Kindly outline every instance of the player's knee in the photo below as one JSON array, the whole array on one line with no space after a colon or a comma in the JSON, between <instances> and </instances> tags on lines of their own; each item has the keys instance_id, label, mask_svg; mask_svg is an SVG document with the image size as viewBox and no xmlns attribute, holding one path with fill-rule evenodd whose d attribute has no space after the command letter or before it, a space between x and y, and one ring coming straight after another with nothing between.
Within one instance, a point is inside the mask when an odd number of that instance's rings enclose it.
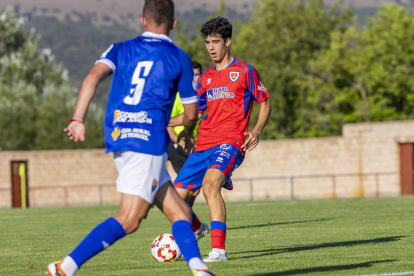
<instances>
[{"instance_id":1,"label":"player's knee","mask_svg":"<svg viewBox=\"0 0 414 276\"><path fill-rule=\"evenodd\" d=\"M127 234L129 234L135 232L138 228L143 217L137 216L133 216L125 214L119 213L114 217L120 224L121 224Z\"/></svg>"},{"instance_id":2,"label":"player's knee","mask_svg":"<svg viewBox=\"0 0 414 276\"><path fill-rule=\"evenodd\" d=\"M203 194L207 201L210 197L212 197L218 194L220 190L220 188L219 184L214 182L214 181L209 180L205 180L204 182L203 180L202 190L203 188Z\"/></svg>"},{"instance_id":3,"label":"player's knee","mask_svg":"<svg viewBox=\"0 0 414 276\"><path fill-rule=\"evenodd\" d=\"M142 219L129 219L131 220L127 220L120 224L122 225L124 229L127 234L130 234L136 231L138 228Z\"/></svg>"}]
</instances>

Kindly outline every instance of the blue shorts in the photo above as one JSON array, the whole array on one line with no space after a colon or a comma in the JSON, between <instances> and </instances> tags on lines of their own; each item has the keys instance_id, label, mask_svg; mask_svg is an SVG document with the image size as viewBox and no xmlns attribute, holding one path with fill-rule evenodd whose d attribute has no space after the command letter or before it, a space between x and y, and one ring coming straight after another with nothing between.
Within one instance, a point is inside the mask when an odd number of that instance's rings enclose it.
<instances>
[{"instance_id":1,"label":"blue shorts","mask_svg":"<svg viewBox=\"0 0 414 276\"><path fill-rule=\"evenodd\" d=\"M241 151L235 146L228 144L224 144L201 152L195 152L190 155L174 182L176 188L191 190L193 191L201 188L204 177L208 169L218 169L223 173L227 182L223 187L229 190L233 190L233 185L231 179L232 172L242 164L244 157Z\"/></svg>"}]
</instances>

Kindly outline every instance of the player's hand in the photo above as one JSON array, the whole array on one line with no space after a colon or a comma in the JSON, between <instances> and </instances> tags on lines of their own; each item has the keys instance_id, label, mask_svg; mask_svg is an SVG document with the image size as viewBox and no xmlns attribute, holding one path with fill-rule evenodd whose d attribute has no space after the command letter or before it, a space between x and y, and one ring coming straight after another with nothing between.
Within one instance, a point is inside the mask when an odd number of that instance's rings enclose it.
<instances>
[{"instance_id":1,"label":"player's hand","mask_svg":"<svg viewBox=\"0 0 414 276\"><path fill-rule=\"evenodd\" d=\"M176 144L179 146L183 149L185 148L185 140L181 140Z\"/></svg>"},{"instance_id":2,"label":"player's hand","mask_svg":"<svg viewBox=\"0 0 414 276\"><path fill-rule=\"evenodd\" d=\"M250 151L252 150L258 145L259 141L260 134L256 132L252 131L251 132L247 132L243 134L246 136L246 139L244 143L241 147L243 151Z\"/></svg>"},{"instance_id":3,"label":"player's hand","mask_svg":"<svg viewBox=\"0 0 414 276\"><path fill-rule=\"evenodd\" d=\"M72 121L74 122L70 122L70 123L64 130L67 134L69 138L75 142L80 141L82 141L82 143L85 139L85 133L86 131L84 123L76 121Z\"/></svg>"},{"instance_id":4,"label":"player's hand","mask_svg":"<svg viewBox=\"0 0 414 276\"><path fill-rule=\"evenodd\" d=\"M191 134L187 133L188 132L184 130L178 135L177 140L177 144L180 145L180 142L184 142L184 146L183 148L185 152L189 155L194 151L195 145L195 141L194 137L192 133Z\"/></svg>"}]
</instances>

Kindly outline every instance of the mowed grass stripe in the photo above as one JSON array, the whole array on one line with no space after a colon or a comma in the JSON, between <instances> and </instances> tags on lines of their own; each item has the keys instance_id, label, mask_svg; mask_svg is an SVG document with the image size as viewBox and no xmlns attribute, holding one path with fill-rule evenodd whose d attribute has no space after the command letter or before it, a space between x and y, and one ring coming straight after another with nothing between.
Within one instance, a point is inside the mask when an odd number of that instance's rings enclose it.
<instances>
[{"instance_id":1,"label":"mowed grass stripe","mask_svg":"<svg viewBox=\"0 0 414 276\"><path fill-rule=\"evenodd\" d=\"M230 261L210 264L211 269L220 275L254 275L259 276L282 275L410 275L414 266L414 197L402 197L398 198L315 200L240 202L227 202L228 218L226 248ZM118 206L89 206L85 207L20 209L0 209L0 275L44 275L46 265L50 262L60 259L72 250L95 225L117 212ZM139 230L123 239L84 265L77 275L191 275L183 260L172 263L156 263L149 252L152 241L159 234L172 231L170 224L160 211L153 208ZM202 221L208 221L208 211L205 203L197 203L194 209ZM199 241L200 251L204 257L209 253L211 243L208 237Z\"/></svg>"}]
</instances>

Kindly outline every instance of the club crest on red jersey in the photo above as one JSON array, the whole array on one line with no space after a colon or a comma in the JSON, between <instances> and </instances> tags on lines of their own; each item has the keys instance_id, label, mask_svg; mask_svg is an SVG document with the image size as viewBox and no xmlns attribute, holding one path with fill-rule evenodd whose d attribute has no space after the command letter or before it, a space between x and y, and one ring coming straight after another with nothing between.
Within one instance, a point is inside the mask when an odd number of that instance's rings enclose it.
<instances>
[{"instance_id":1,"label":"club crest on red jersey","mask_svg":"<svg viewBox=\"0 0 414 276\"><path fill-rule=\"evenodd\" d=\"M239 76L239 72L230 71L229 76L230 80L234 82L238 80Z\"/></svg>"}]
</instances>

